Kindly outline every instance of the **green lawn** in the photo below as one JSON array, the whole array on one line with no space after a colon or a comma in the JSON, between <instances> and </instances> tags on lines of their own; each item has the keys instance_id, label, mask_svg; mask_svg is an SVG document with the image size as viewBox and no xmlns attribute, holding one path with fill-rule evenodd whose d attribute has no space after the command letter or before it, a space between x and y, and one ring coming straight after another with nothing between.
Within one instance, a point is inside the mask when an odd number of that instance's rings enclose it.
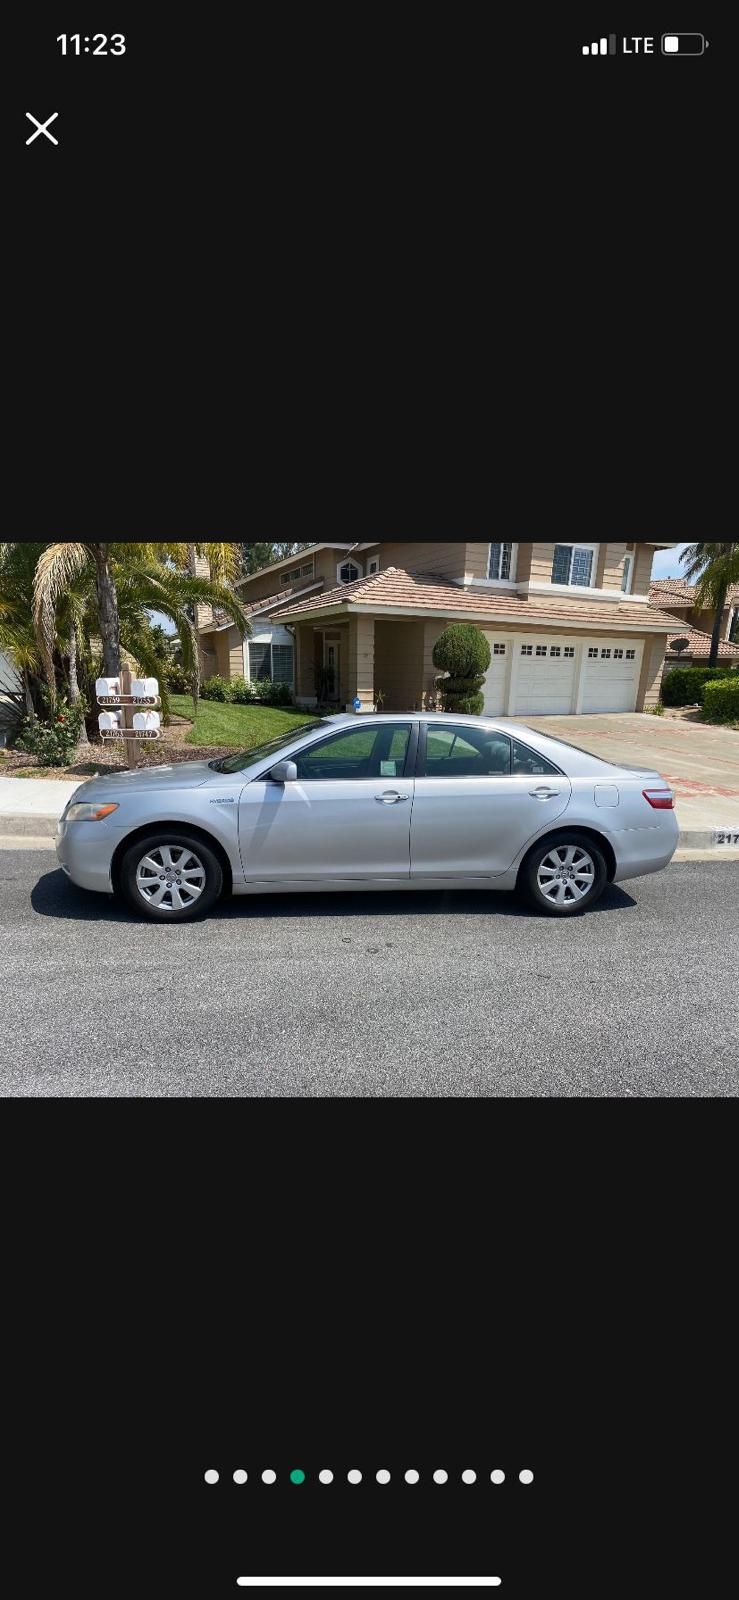
<instances>
[{"instance_id":1,"label":"green lawn","mask_svg":"<svg viewBox=\"0 0 739 1600\"><path fill-rule=\"evenodd\" d=\"M244 750L294 729L297 733L302 724L315 720L313 714L291 709L272 708L255 705L237 705L200 700L197 722L186 737L186 742L196 745L212 747L222 745ZM193 703L190 695L171 695L171 709L174 714L190 720L193 715Z\"/></svg>"}]
</instances>

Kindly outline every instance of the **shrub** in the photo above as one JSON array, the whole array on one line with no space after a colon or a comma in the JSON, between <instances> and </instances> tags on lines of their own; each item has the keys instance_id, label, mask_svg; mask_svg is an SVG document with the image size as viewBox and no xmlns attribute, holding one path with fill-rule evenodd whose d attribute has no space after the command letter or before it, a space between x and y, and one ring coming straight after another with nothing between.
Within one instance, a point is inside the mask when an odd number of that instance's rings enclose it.
<instances>
[{"instance_id":1,"label":"shrub","mask_svg":"<svg viewBox=\"0 0 739 1600\"><path fill-rule=\"evenodd\" d=\"M486 670L490 663L490 648L484 634L472 624L451 624L442 632L433 648L433 663L447 675L435 679L443 710L471 715L481 715L484 705L484 697L481 691Z\"/></svg>"},{"instance_id":2,"label":"shrub","mask_svg":"<svg viewBox=\"0 0 739 1600\"><path fill-rule=\"evenodd\" d=\"M200 692L202 699L214 701L227 702L231 701L231 682L218 675L214 675L203 682Z\"/></svg>"},{"instance_id":3,"label":"shrub","mask_svg":"<svg viewBox=\"0 0 739 1600\"><path fill-rule=\"evenodd\" d=\"M286 683L273 684L273 700L270 702L276 706L288 706L292 704L293 695L290 686Z\"/></svg>"},{"instance_id":4,"label":"shrub","mask_svg":"<svg viewBox=\"0 0 739 1600\"><path fill-rule=\"evenodd\" d=\"M683 706L702 701L704 687L707 683L727 679L727 668L691 667L677 667L666 672L663 677L661 695L663 704L667 706Z\"/></svg>"},{"instance_id":5,"label":"shrub","mask_svg":"<svg viewBox=\"0 0 739 1600\"><path fill-rule=\"evenodd\" d=\"M60 701L49 718L25 718L22 732L16 743L18 749L36 756L42 766L64 766L69 764L75 752L87 709L86 702L82 698L72 705Z\"/></svg>"},{"instance_id":6,"label":"shrub","mask_svg":"<svg viewBox=\"0 0 739 1600\"><path fill-rule=\"evenodd\" d=\"M706 684L703 693L703 720L717 723L726 722L739 722L739 674L733 673L732 675Z\"/></svg>"},{"instance_id":7,"label":"shrub","mask_svg":"<svg viewBox=\"0 0 739 1600\"><path fill-rule=\"evenodd\" d=\"M248 703L254 699L254 686L242 676L236 676L227 681L230 691L229 698L233 703L242 704Z\"/></svg>"},{"instance_id":8,"label":"shrub","mask_svg":"<svg viewBox=\"0 0 739 1600\"><path fill-rule=\"evenodd\" d=\"M183 694L192 692L192 675L185 672L181 665L173 663L166 665L163 677L159 680L164 682L171 693Z\"/></svg>"}]
</instances>

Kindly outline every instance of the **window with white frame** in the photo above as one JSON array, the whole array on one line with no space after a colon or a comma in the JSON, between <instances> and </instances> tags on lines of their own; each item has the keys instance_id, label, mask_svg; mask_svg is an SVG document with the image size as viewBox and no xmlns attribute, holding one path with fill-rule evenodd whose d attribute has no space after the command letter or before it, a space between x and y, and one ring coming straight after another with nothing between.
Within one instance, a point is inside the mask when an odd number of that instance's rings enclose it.
<instances>
[{"instance_id":1,"label":"window with white frame","mask_svg":"<svg viewBox=\"0 0 739 1600\"><path fill-rule=\"evenodd\" d=\"M626 649L626 660L634 660L636 656L636 652L635 649Z\"/></svg>"},{"instance_id":2,"label":"window with white frame","mask_svg":"<svg viewBox=\"0 0 739 1600\"><path fill-rule=\"evenodd\" d=\"M347 584L355 581L362 576L362 568L360 564L352 558L340 563L337 568L337 577L339 582L343 584Z\"/></svg>"},{"instance_id":3,"label":"window with white frame","mask_svg":"<svg viewBox=\"0 0 739 1600\"><path fill-rule=\"evenodd\" d=\"M530 644L523 644L521 647L521 656L531 656L533 653L533 646Z\"/></svg>"},{"instance_id":4,"label":"window with white frame","mask_svg":"<svg viewBox=\"0 0 739 1600\"><path fill-rule=\"evenodd\" d=\"M598 647L588 647L588 658L593 659L598 657Z\"/></svg>"},{"instance_id":5,"label":"window with white frame","mask_svg":"<svg viewBox=\"0 0 739 1600\"><path fill-rule=\"evenodd\" d=\"M581 587L592 587L594 567L595 547L587 546L555 544L551 578L552 584Z\"/></svg>"},{"instance_id":6,"label":"window with white frame","mask_svg":"<svg viewBox=\"0 0 739 1600\"><path fill-rule=\"evenodd\" d=\"M627 594L631 592L633 569L633 554L627 552L624 557L621 586L621 592Z\"/></svg>"},{"instance_id":7,"label":"window with white frame","mask_svg":"<svg viewBox=\"0 0 739 1600\"><path fill-rule=\"evenodd\" d=\"M564 647L564 654L565 658L574 658L575 652L575 647Z\"/></svg>"},{"instance_id":8,"label":"window with white frame","mask_svg":"<svg viewBox=\"0 0 739 1600\"><path fill-rule=\"evenodd\" d=\"M268 679L275 683L285 683L292 687L294 682L294 650L292 642L264 640L249 640L246 647L248 668L247 675L249 681L254 682Z\"/></svg>"},{"instance_id":9,"label":"window with white frame","mask_svg":"<svg viewBox=\"0 0 739 1600\"><path fill-rule=\"evenodd\" d=\"M513 560L514 544L509 542L505 543L490 543L489 551L487 576L489 580L500 581L511 581L514 575L513 566Z\"/></svg>"},{"instance_id":10,"label":"window with white frame","mask_svg":"<svg viewBox=\"0 0 739 1600\"><path fill-rule=\"evenodd\" d=\"M506 652L506 643L493 643L493 656L505 656Z\"/></svg>"},{"instance_id":11,"label":"window with white frame","mask_svg":"<svg viewBox=\"0 0 739 1600\"><path fill-rule=\"evenodd\" d=\"M371 557L368 561L367 569L368 575L369 575L379 572L380 568L380 557Z\"/></svg>"}]
</instances>

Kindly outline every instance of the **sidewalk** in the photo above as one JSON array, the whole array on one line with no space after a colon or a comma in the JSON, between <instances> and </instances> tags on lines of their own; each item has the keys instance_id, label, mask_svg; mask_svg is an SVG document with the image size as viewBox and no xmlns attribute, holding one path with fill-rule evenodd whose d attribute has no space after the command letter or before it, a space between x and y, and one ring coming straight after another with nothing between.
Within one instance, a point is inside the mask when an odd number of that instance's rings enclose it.
<instances>
[{"instance_id":1,"label":"sidewalk","mask_svg":"<svg viewBox=\"0 0 739 1600\"><path fill-rule=\"evenodd\" d=\"M67 782L59 780L0 777L0 835L51 837L55 834L58 820L68 801L83 780Z\"/></svg>"},{"instance_id":2,"label":"sidewalk","mask_svg":"<svg viewBox=\"0 0 739 1600\"><path fill-rule=\"evenodd\" d=\"M713 830L724 828L739 833L739 770L734 792L725 782L718 786L676 775L668 775L653 745L650 759L644 758L644 764L661 771L676 790L676 812L680 828L680 848L710 850L714 848ZM53 837L62 811L82 780L69 782L59 780L6 778L0 777L0 836ZM626 759L625 755L606 754L603 744L582 731L583 722L605 720L593 717L578 719L577 738L582 747L591 748L605 759ZM556 732L551 724L573 719L530 718L530 725L537 723L543 731ZM726 855L732 847L728 845L715 845L716 855ZM632 748L630 764L635 765L635 752ZM651 727L654 719L643 718ZM571 736L575 730L571 727L567 731Z\"/></svg>"}]
</instances>

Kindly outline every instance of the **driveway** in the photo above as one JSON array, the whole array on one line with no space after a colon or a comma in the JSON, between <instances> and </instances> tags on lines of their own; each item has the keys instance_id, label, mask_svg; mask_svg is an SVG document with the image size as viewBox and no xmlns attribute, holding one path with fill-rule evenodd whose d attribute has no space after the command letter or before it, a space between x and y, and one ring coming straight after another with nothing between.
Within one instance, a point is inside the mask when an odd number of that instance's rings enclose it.
<instances>
[{"instance_id":1,"label":"driveway","mask_svg":"<svg viewBox=\"0 0 739 1600\"><path fill-rule=\"evenodd\" d=\"M510 896L480 892L313 895L234 899L194 924L170 927L138 922L114 900L77 889L60 873L52 849L8 849L0 843L0 947L3 957L0 1093L7 1096L306 1097L735 1096L739 1090L732 952L736 937L736 865L728 862L679 862L660 874L611 888L590 915L559 924L533 915Z\"/></svg>"},{"instance_id":2,"label":"driveway","mask_svg":"<svg viewBox=\"0 0 739 1600\"><path fill-rule=\"evenodd\" d=\"M641 713L622 713L569 716L527 716L527 725L582 747L608 761L657 769L675 788L680 831L739 827L739 731L666 716L661 718Z\"/></svg>"}]
</instances>

